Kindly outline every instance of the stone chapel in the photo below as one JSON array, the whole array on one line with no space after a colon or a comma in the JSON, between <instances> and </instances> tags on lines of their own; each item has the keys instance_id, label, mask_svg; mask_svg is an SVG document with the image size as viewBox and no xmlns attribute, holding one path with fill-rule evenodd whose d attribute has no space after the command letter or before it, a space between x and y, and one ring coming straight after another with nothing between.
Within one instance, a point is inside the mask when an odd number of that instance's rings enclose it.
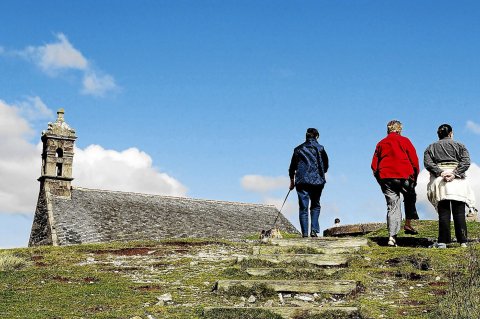
<instances>
[{"instance_id":1,"label":"stone chapel","mask_svg":"<svg viewBox=\"0 0 480 319\"><path fill-rule=\"evenodd\" d=\"M65 121L63 108L57 112L57 120L53 123L48 123L48 129L42 132L41 139L42 143L40 188L34 219L28 246L47 245L64 245L116 241L151 240L186 237L203 238L241 239L253 234L259 234L261 230L271 228L279 212L273 205L254 204L200 199L83 188L72 185L73 177L74 144L77 137L75 131ZM299 233L294 227L281 213L276 225L279 229L293 233Z\"/></svg>"}]
</instances>

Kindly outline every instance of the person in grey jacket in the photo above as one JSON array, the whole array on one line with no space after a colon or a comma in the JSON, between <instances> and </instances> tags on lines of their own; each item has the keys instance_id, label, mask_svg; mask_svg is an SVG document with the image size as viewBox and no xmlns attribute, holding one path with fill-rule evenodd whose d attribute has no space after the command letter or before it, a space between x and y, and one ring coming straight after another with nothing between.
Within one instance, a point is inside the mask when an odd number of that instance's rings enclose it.
<instances>
[{"instance_id":1,"label":"person in grey jacket","mask_svg":"<svg viewBox=\"0 0 480 319\"><path fill-rule=\"evenodd\" d=\"M438 141L428 146L424 153L424 166L429 171L431 176L430 181L427 187L427 194L430 201L436 208L439 216L439 231L437 247L441 248L445 248L447 243L451 243L450 226L450 220L452 214L453 216L456 237L461 246L466 246L467 238L467 230L465 217L466 207L466 203L470 201L473 194L465 177L465 173L468 169L470 165L470 159L469 152L463 144L453 140L453 128L448 124L441 124L437 131Z\"/></svg>"},{"instance_id":2,"label":"person in grey jacket","mask_svg":"<svg viewBox=\"0 0 480 319\"><path fill-rule=\"evenodd\" d=\"M299 203L299 215L302 237L309 237L308 226L308 209L310 200L310 237L317 237L320 230L319 223L320 207L320 198L326 181L325 176L329 166L328 157L324 147L317 142L319 135L318 130L314 128L308 128L306 134L306 141L294 149L289 169L289 174L291 182L289 189L291 190L296 187Z\"/></svg>"}]
</instances>

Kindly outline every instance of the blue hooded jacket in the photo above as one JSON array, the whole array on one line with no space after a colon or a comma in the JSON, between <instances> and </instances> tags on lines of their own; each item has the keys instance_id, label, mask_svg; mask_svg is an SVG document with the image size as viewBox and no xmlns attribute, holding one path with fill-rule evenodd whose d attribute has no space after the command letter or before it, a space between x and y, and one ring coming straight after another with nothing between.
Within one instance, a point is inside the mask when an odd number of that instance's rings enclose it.
<instances>
[{"instance_id":1,"label":"blue hooded jacket","mask_svg":"<svg viewBox=\"0 0 480 319\"><path fill-rule=\"evenodd\" d=\"M308 138L305 142L294 149L289 169L289 175L291 179L295 179L295 185L323 185L326 183L325 176L329 166L327 154L323 146L319 144L315 138Z\"/></svg>"}]
</instances>

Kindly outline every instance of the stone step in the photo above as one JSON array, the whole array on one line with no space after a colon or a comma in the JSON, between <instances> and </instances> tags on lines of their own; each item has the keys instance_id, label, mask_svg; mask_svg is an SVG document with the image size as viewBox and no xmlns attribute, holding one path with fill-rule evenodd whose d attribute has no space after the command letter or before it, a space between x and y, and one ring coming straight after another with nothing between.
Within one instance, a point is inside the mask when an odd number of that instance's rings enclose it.
<instances>
[{"instance_id":1,"label":"stone step","mask_svg":"<svg viewBox=\"0 0 480 319\"><path fill-rule=\"evenodd\" d=\"M357 287L356 282L351 280L219 280L216 285L217 290L226 292L235 287L242 286L246 288L251 288L257 286L262 286L277 292L302 293L325 293L339 295L346 295L355 291Z\"/></svg>"},{"instance_id":2,"label":"stone step","mask_svg":"<svg viewBox=\"0 0 480 319\"><path fill-rule=\"evenodd\" d=\"M351 253L360 249L360 246L352 247L331 247L293 246L281 246L264 245L260 246L253 246L252 251L252 255L267 254L271 255L276 254L291 254L289 255L298 254L346 254Z\"/></svg>"},{"instance_id":3,"label":"stone step","mask_svg":"<svg viewBox=\"0 0 480 319\"><path fill-rule=\"evenodd\" d=\"M347 266L348 260L346 255L317 254L308 254L286 255L280 255L257 255L245 257L245 256L238 257L237 262L246 262L246 261L255 263L255 261L262 261L271 263L276 264L284 263L289 264L293 263L308 264L323 267L333 266L334 267L340 267ZM251 266L248 268L256 268Z\"/></svg>"},{"instance_id":4,"label":"stone step","mask_svg":"<svg viewBox=\"0 0 480 319\"><path fill-rule=\"evenodd\" d=\"M386 229L387 227L386 223L362 223L364 224L359 224L343 225L335 227L332 227L323 231L323 236L343 237L346 236L353 236L364 235L375 231L383 228Z\"/></svg>"},{"instance_id":5,"label":"stone step","mask_svg":"<svg viewBox=\"0 0 480 319\"><path fill-rule=\"evenodd\" d=\"M330 276L336 273L340 269L336 268L315 269L309 268L311 269L305 268L248 268L244 270L250 275L253 276L266 276L274 274L276 272L280 271L284 272L288 274L302 273L315 272L321 271L325 276Z\"/></svg>"},{"instance_id":6,"label":"stone step","mask_svg":"<svg viewBox=\"0 0 480 319\"><path fill-rule=\"evenodd\" d=\"M269 311L281 316L286 319L299 318L323 314L327 312L337 313L343 313L349 315L358 313L358 308L354 307L337 307L329 306L315 307L251 307L247 308L237 307L206 307L203 311L205 317L214 316L214 318L221 318L218 316L222 314L227 315L230 313L239 314L242 312L249 313L247 312L253 313L256 311Z\"/></svg>"},{"instance_id":7,"label":"stone step","mask_svg":"<svg viewBox=\"0 0 480 319\"><path fill-rule=\"evenodd\" d=\"M282 239L270 239L268 242L273 245L279 246L296 247L328 248L357 248L368 245L368 241L367 238L360 238L348 237L338 238L320 237L315 238L304 238Z\"/></svg>"}]
</instances>

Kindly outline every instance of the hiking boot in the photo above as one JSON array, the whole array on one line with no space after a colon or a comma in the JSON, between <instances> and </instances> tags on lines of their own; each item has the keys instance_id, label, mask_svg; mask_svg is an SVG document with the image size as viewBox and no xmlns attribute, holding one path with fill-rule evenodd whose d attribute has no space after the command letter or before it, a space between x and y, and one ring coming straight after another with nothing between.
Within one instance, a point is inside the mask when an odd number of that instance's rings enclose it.
<instances>
[{"instance_id":1,"label":"hiking boot","mask_svg":"<svg viewBox=\"0 0 480 319\"><path fill-rule=\"evenodd\" d=\"M310 234L310 237L318 237L318 236L317 232L312 230Z\"/></svg>"},{"instance_id":2,"label":"hiking boot","mask_svg":"<svg viewBox=\"0 0 480 319\"><path fill-rule=\"evenodd\" d=\"M461 243L460 247L465 248L467 247L467 244L465 243Z\"/></svg>"}]
</instances>

